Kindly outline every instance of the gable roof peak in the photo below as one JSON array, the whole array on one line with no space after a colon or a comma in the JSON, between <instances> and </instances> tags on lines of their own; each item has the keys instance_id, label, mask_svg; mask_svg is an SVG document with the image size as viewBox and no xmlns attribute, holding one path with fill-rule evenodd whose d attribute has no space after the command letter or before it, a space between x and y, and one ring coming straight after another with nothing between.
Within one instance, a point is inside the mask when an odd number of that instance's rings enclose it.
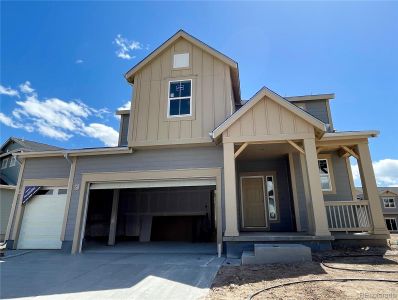
<instances>
[{"instance_id":1,"label":"gable roof peak","mask_svg":"<svg viewBox=\"0 0 398 300\"><path fill-rule=\"evenodd\" d=\"M326 131L326 127L325 123L310 114L304 110L298 107L283 97L271 90L264 85L260 90L253 95L241 108L234 113L222 123L212 131L212 136L214 140L218 137L236 121L248 111L256 104L266 96L273 101L302 118L312 125L323 135Z\"/></svg>"},{"instance_id":2,"label":"gable roof peak","mask_svg":"<svg viewBox=\"0 0 398 300\"><path fill-rule=\"evenodd\" d=\"M238 66L237 62L232 59L219 51L215 49L193 36L182 29L179 29L178 31L148 55L129 70L125 75L126 81L133 83L135 74L150 61L168 47L179 38L184 38L189 42L200 48L219 59L230 66L232 68L237 70Z\"/></svg>"}]
</instances>

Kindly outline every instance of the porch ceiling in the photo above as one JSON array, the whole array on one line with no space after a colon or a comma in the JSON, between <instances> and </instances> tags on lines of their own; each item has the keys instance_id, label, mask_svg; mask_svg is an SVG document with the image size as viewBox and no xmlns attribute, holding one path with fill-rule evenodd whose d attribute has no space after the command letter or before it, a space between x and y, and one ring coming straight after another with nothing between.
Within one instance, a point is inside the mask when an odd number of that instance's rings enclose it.
<instances>
[{"instance_id":1,"label":"porch ceiling","mask_svg":"<svg viewBox=\"0 0 398 300\"><path fill-rule=\"evenodd\" d=\"M278 144L249 144L241 154L237 158L237 160L251 160L267 158L274 158L283 156L291 152L297 152L292 146L287 143L280 143Z\"/></svg>"}]
</instances>

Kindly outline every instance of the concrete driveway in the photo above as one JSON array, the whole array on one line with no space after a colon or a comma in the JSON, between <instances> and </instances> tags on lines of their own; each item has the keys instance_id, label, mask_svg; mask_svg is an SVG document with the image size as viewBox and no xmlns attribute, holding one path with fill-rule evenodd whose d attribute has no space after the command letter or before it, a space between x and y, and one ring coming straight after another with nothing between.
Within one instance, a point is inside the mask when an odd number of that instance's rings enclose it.
<instances>
[{"instance_id":1,"label":"concrete driveway","mask_svg":"<svg viewBox=\"0 0 398 300\"><path fill-rule=\"evenodd\" d=\"M58 251L34 251L26 254L1 260L0 267L0 299L10 298L33 297L57 299L172 299L197 299L206 295L211 284L218 270L224 259L209 254L143 254L121 253L86 253L75 256Z\"/></svg>"}]
</instances>

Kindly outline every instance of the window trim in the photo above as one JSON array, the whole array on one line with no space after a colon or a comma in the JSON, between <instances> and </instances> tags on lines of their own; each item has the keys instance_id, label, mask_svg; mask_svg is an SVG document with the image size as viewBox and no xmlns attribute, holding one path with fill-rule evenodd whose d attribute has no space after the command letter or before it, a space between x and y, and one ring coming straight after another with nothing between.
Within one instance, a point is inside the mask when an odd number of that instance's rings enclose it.
<instances>
[{"instance_id":1,"label":"window trim","mask_svg":"<svg viewBox=\"0 0 398 300\"><path fill-rule=\"evenodd\" d=\"M191 67L191 55L189 51L185 51L187 52L174 52L172 56L172 70L181 70L190 69ZM184 67L174 67L175 54L176 55L180 55L182 54L188 54L188 66Z\"/></svg>"},{"instance_id":2,"label":"window trim","mask_svg":"<svg viewBox=\"0 0 398 300\"><path fill-rule=\"evenodd\" d=\"M15 156L12 156L9 164L9 167L14 167L16 164L16 160L17 160Z\"/></svg>"},{"instance_id":3,"label":"window trim","mask_svg":"<svg viewBox=\"0 0 398 300\"><path fill-rule=\"evenodd\" d=\"M8 168L8 164L9 158L7 157L8 158L4 158L2 162L1 169L7 169Z\"/></svg>"},{"instance_id":4,"label":"window trim","mask_svg":"<svg viewBox=\"0 0 398 300\"><path fill-rule=\"evenodd\" d=\"M327 174L329 178L330 184L330 189L322 189L322 185L321 188L322 192L326 194L327 193L335 193L335 187L333 177L333 172L331 160L331 157L327 155L321 155L317 157L318 165L318 170L319 168L319 161L321 160L325 160L327 164L328 174ZM318 175L321 177L321 174Z\"/></svg>"},{"instance_id":5,"label":"window trim","mask_svg":"<svg viewBox=\"0 0 398 300\"><path fill-rule=\"evenodd\" d=\"M193 96L193 80L190 78L186 79L183 79L169 80L168 84L167 95L167 117L168 119L181 118L192 117L192 112ZM190 97L178 97L170 98L170 91L171 83L178 82L182 82L185 81L190 81L191 87L191 93ZM170 115L170 100L177 100L182 99L186 99L189 98L190 100L190 112L189 114L177 115Z\"/></svg>"},{"instance_id":6,"label":"window trim","mask_svg":"<svg viewBox=\"0 0 398 300\"><path fill-rule=\"evenodd\" d=\"M397 218L391 217L385 217L385 219L384 217L387 229L388 230L393 232L398 231L398 223ZM386 220L387 221L388 220L394 220L395 222L396 227L395 231L394 229L389 230L387 224Z\"/></svg>"},{"instance_id":7,"label":"window trim","mask_svg":"<svg viewBox=\"0 0 398 300\"><path fill-rule=\"evenodd\" d=\"M396 208L396 205L394 197L382 197L383 205L383 207L387 209ZM385 199L391 199L393 200L392 204L393 202L393 206L386 206Z\"/></svg>"}]
</instances>

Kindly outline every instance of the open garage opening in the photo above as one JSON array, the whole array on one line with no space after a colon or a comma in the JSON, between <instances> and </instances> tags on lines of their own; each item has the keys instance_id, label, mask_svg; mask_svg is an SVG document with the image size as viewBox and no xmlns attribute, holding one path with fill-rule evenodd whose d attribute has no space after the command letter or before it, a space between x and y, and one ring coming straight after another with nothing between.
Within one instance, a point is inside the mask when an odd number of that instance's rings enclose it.
<instances>
[{"instance_id":1,"label":"open garage opening","mask_svg":"<svg viewBox=\"0 0 398 300\"><path fill-rule=\"evenodd\" d=\"M112 189L94 189L90 190L85 226L83 244L83 250L102 249L113 249L119 247L128 251L128 247L139 247L143 245L157 244L157 246L165 244L177 246L181 244L195 244L214 243L214 251L216 251L216 242L217 236L215 206L215 186L185 186L179 187L132 188Z\"/></svg>"}]
</instances>

